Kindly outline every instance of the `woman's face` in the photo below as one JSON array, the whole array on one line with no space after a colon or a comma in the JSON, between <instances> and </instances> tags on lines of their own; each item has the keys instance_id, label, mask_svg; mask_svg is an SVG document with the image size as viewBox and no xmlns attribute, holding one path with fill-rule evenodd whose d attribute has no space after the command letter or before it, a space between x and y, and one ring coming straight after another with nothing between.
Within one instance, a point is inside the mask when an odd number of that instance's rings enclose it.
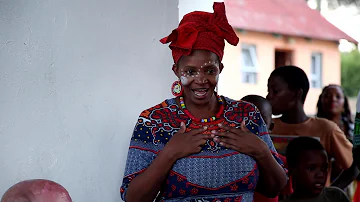
<instances>
[{"instance_id":1,"label":"woman's face","mask_svg":"<svg viewBox=\"0 0 360 202\"><path fill-rule=\"evenodd\" d=\"M341 114L344 110L344 106L345 100L344 95L342 89L338 86L329 86L323 93L323 94L321 97L322 109L326 114L337 115Z\"/></svg>"},{"instance_id":2,"label":"woman's face","mask_svg":"<svg viewBox=\"0 0 360 202\"><path fill-rule=\"evenodd\" d=\"M178 63L174 68L174 72L180 80L184 89L184 94L188 100L192 101L194 104L199 105L205 104L209 102L214 94L215 88L218 82L219 75L223 67L223 66L219 61L218 56L214 53L204 50L194 50L190 55L186 56L182 56Z\"/></svg>"}]
</instances>

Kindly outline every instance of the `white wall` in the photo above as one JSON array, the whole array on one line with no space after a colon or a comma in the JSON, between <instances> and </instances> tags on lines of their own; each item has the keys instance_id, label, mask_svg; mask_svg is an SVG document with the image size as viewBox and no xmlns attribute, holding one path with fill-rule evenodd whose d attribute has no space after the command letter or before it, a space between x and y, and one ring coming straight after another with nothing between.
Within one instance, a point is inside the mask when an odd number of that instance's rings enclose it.
<instances>
[{"instance_id":1,"label":"white wall","mask_svg":"<svg viewBox=\"0 0 360 202\"><path fill-rule=\"evenodd\" d=\"M171 32L178 22L178 1L160 0L155 1L139 0L0 0L0 180L0 196L13 184L21 180L32 178L45 178L59 182L67 188L75 202L111 202L120 201L119 189L123 175L128 146L132 130L139 114L142 110L159 103L170 96L170 87L175 78L171 70L172 60L170 51L167 46L160 44L158 40Z\"/></svg>"}]
</instances>

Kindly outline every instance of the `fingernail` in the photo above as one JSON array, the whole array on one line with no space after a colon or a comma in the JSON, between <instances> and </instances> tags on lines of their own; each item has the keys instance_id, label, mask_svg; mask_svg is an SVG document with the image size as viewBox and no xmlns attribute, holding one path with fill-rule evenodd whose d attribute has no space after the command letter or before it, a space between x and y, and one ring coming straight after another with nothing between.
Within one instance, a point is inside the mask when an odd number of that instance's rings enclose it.
<instances>
[{"instance_id":1,"label":"fingernail","mask_svg":"<svg viewBox=\"0 0 360 202\"><path fill-rule=\"evenodd\" d=\"M181 126L184 126L184 124L185 123L181 122Z\"/></svg>"},{"instance_id":2,"label":"fingernail","mask_svg":"<svg viewBox=\"0 0 360 202\"><path fill-rule=\"evenodd\" d=\"M212 134L216 134L216 131L214 130L211 131Z\"/></svg>"},{"instance_id":3,"label":"fingernail","mask_svg":"<svg viewBox=\"0 0 360 202\"><path fill-rule=\"evenodd\" d=\"M216 136L213 134L209 135L213 138Z\"/></svg>"},{"instance_id":4,"label":"fingernail","mask_svg":"<svg viewBox=\"0 0 360 202\"><path fill-rule=\"evenodd\" d=\"M222 127L222 124L220 123L217 125L220 127Z\"/></svg>"},{"instance_id":5,"label":"fingernail","mask_svg":"<svg viewBox=\"0 0 360 202\"><path fill-rule=\"evenodd\" d=\"M204 130L207 130L209 128L206 126L205 125Z\"/></svg>"},{"instance_id":6,"label":"fingernail","mask_svg":"<svg viewBox=\"0 0 360 202\"><path fill-rule=\"evenodd\" d=\"M216 142L219 142L219 139L215 137L215 138L212 139Z\"/></svg>"},{"instance_id":7,"label":"fingernail","mask_svg":"<svg viewBox=\"0 0 360 202\"><path fill-rule=\"evenodd\" d=\"M222 146L224 146L224 143L222 142L218 143Z\"/></svg>"}]
</instances>

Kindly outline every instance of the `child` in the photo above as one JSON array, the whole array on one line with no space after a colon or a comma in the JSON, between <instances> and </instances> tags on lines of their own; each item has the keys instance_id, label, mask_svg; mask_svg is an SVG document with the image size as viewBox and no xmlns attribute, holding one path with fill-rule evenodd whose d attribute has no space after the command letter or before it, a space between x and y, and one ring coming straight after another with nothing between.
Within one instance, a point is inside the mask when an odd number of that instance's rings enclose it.
<instances>
[{"instance_id":1,"label":"child","mask_svg":"<svg viewBox=\"0 0 360 202\"><path fill-rule=\"evenodd\" d=\"M283 202L350 202L350 201L344 192L338 188L334 187L325 187L328 174L328 169L329 163L327 154L324 148L319 141L311 137L307 137L303 136L292 140L288 145L286 151L286 157L289 170L289 174L292 178L294 190L293 194L289 198L284 200Z\"/></svg>"},{"instance_id":2,"label":"child","mask_svg":"<svg viewBox=\"0 0 360 202\"><path fill-rule=\"evenodd\" d=\"M1 199L1 202L71 202L72 200L68 192L64 187L57 183L49 180L39 179L30 180L22 181L14 185L7 190Z\"/></svg>"},{"instance_id":3,"label":"child","mask_svg":"<svg viewBox=\"0 0 360 202\"><path fill-rule=\"evenodd\" d=\"M269 101L262 97L258 95L247 95L240 100L244 101L249 102L255 105L259 110L262 117L267 125L268 130L271 131L273 127L272 116L272 107Z\"/></svg>"},{"instance_id":4,"label":"child","mask_svg":"<svg viewBox=\"0 0 360 202\"><path fill-rule=\"evenodd\" d=\"M294 66L284 66L275 69L271 74L268 83L268 93L267 98L270 102L272 106L273 115L282 115L281 118L274 119L274 127L271 134L289 136L304 136L308 134L319 138L321 143L329 156L329 159L334 158L344 171L332 185L337 187L344 188L356 178L356 167L351 166L353 162L352 153L352 145L338 126L334 123L325 119L308 117L305 113L303 108L309 88L309 81L304 71L298 67ZM330 186L330 174L327 178L326 186Z\"/></svg>"}]
</instances>

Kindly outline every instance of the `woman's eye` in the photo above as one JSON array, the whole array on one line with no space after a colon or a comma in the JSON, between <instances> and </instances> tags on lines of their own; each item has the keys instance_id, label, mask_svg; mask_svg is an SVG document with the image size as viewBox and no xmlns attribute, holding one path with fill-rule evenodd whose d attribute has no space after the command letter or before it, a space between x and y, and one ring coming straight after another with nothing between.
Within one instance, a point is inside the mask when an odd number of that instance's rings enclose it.
<instances>
[{"instance_id":1,"label":"woman's eye","mask_svg":"<svg viewBox=\"0 0 360 202\"><path fill-rule=\"evenodd\" d=\"M191 70L187 70L187 72L186 73L190 75L194 74L195 71Z\"/></svg>"},{"instance_id":2,"label":"woman's eye","mask_svg":"<svg viewBox=\"0 0 360 202\"><path fill-rule=\"evenodd\" d=\"M211 69L209 69L208 72L210 74L214 74L215 72L215 70Z\"/></svg>"}]
</instances>

